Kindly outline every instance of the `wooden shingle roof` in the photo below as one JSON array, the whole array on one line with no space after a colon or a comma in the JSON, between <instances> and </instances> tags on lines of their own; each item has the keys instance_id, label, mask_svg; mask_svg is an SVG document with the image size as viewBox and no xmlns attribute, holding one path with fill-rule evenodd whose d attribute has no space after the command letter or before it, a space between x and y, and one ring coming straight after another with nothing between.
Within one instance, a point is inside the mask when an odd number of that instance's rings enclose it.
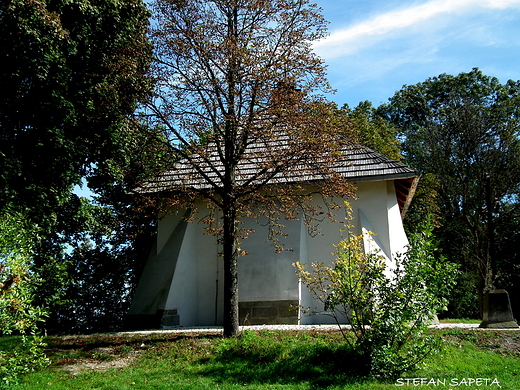
<instances>
[{"instance_id":1,"label":"wooden shingle roof","mask_svg":"<svg viewBox=\"0 0 520 390\"><path fill-rule=\"evenodd\" d=\"M406 212L417 183L418 175L417 171L400 162L396 161L362 145L346 142L342 150L342 157L335 160L335 166L330 168L352 183L364 181L384 181L393 180L402 216ZM192 155L188 158L182 159L171 168L162 172L151 180L143 184L138 191L142 193L164 193L188 187L203 189L210 189L213 183L218 183L224 170L216 147L208 146L204 155ZM237 185L254 184L265 176L257 177L258 172L264 170L268 175L278 154L282 154L288 147L288 137L279 137L272 139L252 143L248 146L239 163L236 175ZM323 178L312 174L310 170L297 164L291 170L282 170L269 179L269 184L311 183L319 181Z\"/></svg>"},{"instance_id":2,"label":"wooden shingle roof","mask_svg":"<svg viewBox=\"0 0 520 390\"><path fill-rule=\"evenodd\" d=\"M417 176L417 171L404 164L383 155L367 147L360 145L353 144L344 150L344 158L340 160L340 164L336 167L336 171L342 174L342 176L351 181L375 181L384 180L407 179Z\"/></svg>"},{"instance_id":3,"label":"wooden shingle roof","mask_svg":"<svg viewBox=\"0 0 520 390\"><path fill-rule=\"evenodd\" d=\"M418 176L417 171L404 164L376 152L371 149L361 145L349 143L343 149L343 157L336 160L336 166L331 168L351 182L408 179ZM207 154L205 158L198 159L192 155L191 159L197 160L197 165L206 177L202 178L202 173L198 172L188 160L182 159L170 169L164 171L141 187L140 192L151 193L171 190L180 185L188 185L202 188L210 186L206 179L218 181L223 169L217 151ZM249 179L259 170L265 168L265 149L255 145L247 149L243 159L239 162L237 175L238 183L244 182ZM307 169L295 169L274 177L271 183L298 183L315 181L320 179L309 174Z\"/></svg>"},{"instance_id":4,"label":"wooden shingle roof","mask_svg":"<svg viewBox=\"0 0 520 390\"><path fill-rule=\"evenodd\" d=\"M346 142L342 150L342 157L335 160L335 166L331 168L344 178L353 183L365 181L384 181L393 180L397 198L402 218L405 215L416 188L419 176L417 171L398 161L392 159L362 145ZM208 147L209 151L202 156L193 155L188 158L182 159L170 169L163 171L153 179L143 184L137 192L152 194L166 193L187 186L200 189L211 189L211 182L218 183L223 172L223 168L216 148ZM266 150L283 152L285 140L278 139L254 143L249 146L238 165L237 176L237 184L256 183L253 179L259 171L266 168L266 161L271 157L276 159L276 153L267 154ZM321 180L321 177L315 176L309 173L309 169L294 169L277 174L269 180L270 184L312 183Z\"/></svg>"}]
</instances>

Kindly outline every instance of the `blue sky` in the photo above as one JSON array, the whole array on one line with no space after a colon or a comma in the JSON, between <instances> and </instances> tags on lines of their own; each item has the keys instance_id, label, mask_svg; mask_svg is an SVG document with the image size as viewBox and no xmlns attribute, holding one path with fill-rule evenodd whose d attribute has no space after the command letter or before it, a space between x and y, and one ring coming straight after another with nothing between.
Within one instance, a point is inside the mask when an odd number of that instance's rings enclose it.
<instances>
[{"instance_id":1,"label":"blue sky","mask_svg":"<svg viewBox=\"0 0 520 390\"><path fill-rule=\"evenodd\" d=\"M341 105L346 102L352 107L364 100L369 100L376 106L382 104L404 85L412 85L443 73L455 75L478 67L487 75L497 77L503 84L509 79L520 80L520 0L432 0L428 1L392 0L313 0L323 9L322 13L329 22L329 37L314 44L315 52L323 58L328 66L329 81L337 93L329 98Z\"/></svg>"},{"instance_id":2,"label":"blue sky","mask_svg":"<svg viewBox=\"0 0 520 390\"><path fill-rule=\"evenodd\" d=\"M412 85L443 73L455 75L478 67L487 75L497 77L503 84L509 79L520 80L520 0L431 0L427 1L399 0L314 0L323 10L323 14L329 22L330 37L314 44L315 52L322 57L328 66L329 81L338 93L329 97L340 105L348 103L352 108L365 99L377 106L383 103L404 85ZM83 192L89 192L84 185Z\"/></svg>"}]
</instances>

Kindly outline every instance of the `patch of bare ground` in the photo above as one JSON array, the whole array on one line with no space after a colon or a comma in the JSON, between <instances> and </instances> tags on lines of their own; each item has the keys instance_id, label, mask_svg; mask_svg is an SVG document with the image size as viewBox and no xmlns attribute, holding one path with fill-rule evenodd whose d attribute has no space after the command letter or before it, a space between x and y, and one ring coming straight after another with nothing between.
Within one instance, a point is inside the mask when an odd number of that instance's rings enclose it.
<instances>
[{"instance_id":1,"label":"patch of bare ground","mask_svg":"<svg viewBox=\"0 0 520 390\"><path fill-rule=\"evenodd\" d=\"M498 332L492 337L484 338L478 347L496 350L497 352L509 355L520 357L520 331L516 331L512 332Z\"/></svg>"},{"instance_id":2,"label":"patch of bare ground","mask_svg":"<svg viewBox=\"0 0 520 390\"><path fill-rule=\"evenodd\" d=\"M64 371L72 375L87 371L103 371L115 368L122 368L127 366L134 362L136 358L144 352L146 346L141 338L110 335L75 336L53 337L48 340L47 354L51 359L52 365L55 369Z\"/></svg>"},{"instance_id":3,"label":"patch of bare ground","mask_svg":"<svg viewBox=\"0 0 520 390\"><path fill-rule=\"evenodd\" d=\"M181 338L221 337L217 334L205 333L201 334L193 333L189 334L169 333L131 333L122 333L72 336L52 337L48 338L47 354L50 358L54 369L61 370L73 375L89 371L102 371L127 367L151 347L158 343L173 342Z\"/></svg>"},{"instance_id":4,"label":"patch of bare ground","mask_svg":"<svg viewBox=\"0 0 520 390\"><path fill-rule=\"evenodd\" d=\"M479 349L483 349L510 356L520 357L520 330L497 331L476 329L474 330L455 330L451 332L448 331L444 333L443 338L448 341L466 341L474 343Z\"/></svg>"},{"instance_id":5,"label":"patch of bare ground","mask_svg":"<svg viewBox=\"0 0 520 390\"><path fill-rule=\"evenodd\" d=\"M62 365L56 365L57 368L72 375L76 375L83 372L90 371L104 371L111 369L123 368L129 365L140 355L140 351L131 351L123 355L116 354L112 348L99 348L99 352L103 354L102 357L86 359L78 359L68 364Z\"/></svg>"}]
</instances>

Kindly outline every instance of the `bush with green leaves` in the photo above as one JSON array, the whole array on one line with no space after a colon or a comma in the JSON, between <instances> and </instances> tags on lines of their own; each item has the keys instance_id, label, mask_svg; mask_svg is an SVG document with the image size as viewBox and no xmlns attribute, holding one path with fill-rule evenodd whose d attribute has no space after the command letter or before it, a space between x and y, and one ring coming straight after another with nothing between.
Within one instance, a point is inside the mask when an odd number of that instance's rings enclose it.
<instances>
[{"instance_id":1,"label":"bush with green leaves","mask_svg":"<svg viewBox=\"0 0 520 390\"><path fill-rule=\"evenodd\" d=\"M0 388L16 381L17 376L47 363L43 348L42 338L37 335L39 323L45 319L46 313L42 308L33 305L35 288L40 282L37 275L31 270L32 262L31 252L33 244L37 238L37 228L29 225L21 214L0 214L0 336L11 335L18 335L22 341L8 350L0 351Z\"/></svg>"},{"instance_id":2,"label":"bush with green leaves","mask_svg":"<svg viewBox=\"0 0 520 390\"><path fill-rule=\"evenodd\" d=\"M394 378L415 367L431 353L437 350L440 341L427 331L436 313L445 309L447 302L446 298L454 282L454 278L457 272L456 267L437 254L430 227L426 228L423 232L409 236L410 243L405 254L396 255L395 269L389 269L384 257L376 253L365 253L363 249L363 237L351 234L337 246L336 259L330 266L320 263L312 263L310 272L304 264L296 263L297 272L300 278L313 294L317 300L323 303L325 311L333 317L339 325L344 316L352 327L352 332L347 332L341 327L346 340L365 363L367 373L379 377Z\"/></svg>"}]
</instances>

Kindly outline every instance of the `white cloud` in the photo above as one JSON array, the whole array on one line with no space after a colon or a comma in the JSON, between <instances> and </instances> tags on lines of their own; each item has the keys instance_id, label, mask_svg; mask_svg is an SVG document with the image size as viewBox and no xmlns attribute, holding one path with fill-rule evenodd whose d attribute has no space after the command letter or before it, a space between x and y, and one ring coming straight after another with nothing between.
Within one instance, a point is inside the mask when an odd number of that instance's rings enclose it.
<instances>
[{"instance_id":1,"label":"white cloud","mask_svg":"<svg viewBox=\"0 0 520 390\"><path fill-rule=\"evenodd\" d=\"M314 47L318 53L325 57L330 58L352 53L372 39L379 39L390 33L413 27L418 28L425 25L430 21L439 16L456 15L475 11L477 9L496 9L501 10L520 6L520 0L432 0L425 3L388 12L351 26L345 29L335 31L328 37L315 43Z\"/></svg>"}]
</instances>

